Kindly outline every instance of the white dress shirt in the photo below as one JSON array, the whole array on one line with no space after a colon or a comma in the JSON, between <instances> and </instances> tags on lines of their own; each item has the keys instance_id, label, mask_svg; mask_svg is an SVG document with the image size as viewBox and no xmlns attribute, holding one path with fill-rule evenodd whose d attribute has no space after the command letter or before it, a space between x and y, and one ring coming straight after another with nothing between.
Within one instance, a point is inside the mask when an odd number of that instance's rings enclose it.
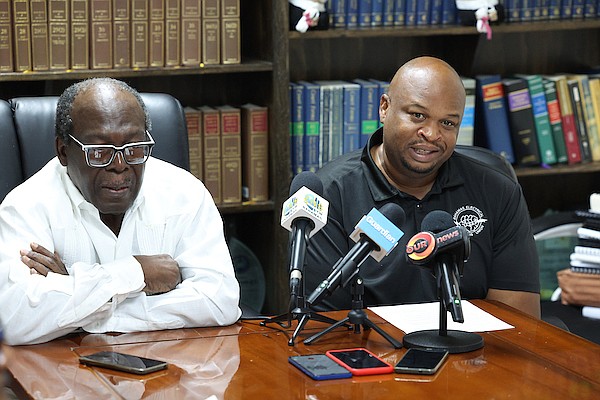
<instances>
[{"instance_id":1,"label":"white dress shirt","mask_svg":"<svg viewBox=\"0 0 600 400\"><path fill-rule=\"evenodd\" d=\"M201 182L186 171L154 158L148 159L140 193L124 217L118 238L101 220L98 210L81 195L68 176L64 168L55 157L36 174L8 194L0 206L0 317L5 329L5 339L8 344L23 344L44 342L81 328L89 332L126 332L224 325L233 324L239 317L239 287L224 237L222 220L210 194ZM163 294L150 296L141 291L145 286L142 268L133 255L169 254L178 263L183 281L173 290ZM20 249L29 250L31 241L37 243L60 256L70 274L64 275L50 272L47 276L35 274L20 260Z\"/></svg>"}]
</instances>

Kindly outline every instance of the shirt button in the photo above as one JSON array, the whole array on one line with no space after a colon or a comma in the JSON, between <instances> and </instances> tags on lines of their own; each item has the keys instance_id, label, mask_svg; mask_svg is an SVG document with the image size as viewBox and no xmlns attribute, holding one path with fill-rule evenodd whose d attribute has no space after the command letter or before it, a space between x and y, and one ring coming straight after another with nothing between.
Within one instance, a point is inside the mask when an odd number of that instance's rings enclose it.
<instances>
[{"instance_id":1,"label":"shirt button","mask_svg":"<svg viewBox=\"0 0 600 400\"><path fill-rule=\"evenodd\" d=\"M416 207L417 209L421 209L422 207L422 203L421 205L420 203L416 205Z\"/></svg>"}]
</instances>

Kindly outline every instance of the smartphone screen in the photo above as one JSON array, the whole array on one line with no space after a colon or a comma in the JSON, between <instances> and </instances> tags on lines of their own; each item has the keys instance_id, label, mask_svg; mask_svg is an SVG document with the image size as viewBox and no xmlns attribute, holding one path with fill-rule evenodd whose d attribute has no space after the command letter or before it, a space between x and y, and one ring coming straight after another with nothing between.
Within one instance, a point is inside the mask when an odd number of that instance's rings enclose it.
<instances>
[{"instance_id":1,"label":"smartphone screen","mask_svg":"<svg viewBox=\"0 0 600 400\"><path fill-rule=\"evenodd\" d=\"M439 350L415 348L409 348L403 357L394 367L394 371L398 373L429 374L434 374L440 367L448 356L448 352Z\"/></svg>"},{"instance_id":2,"label":"smartphone screen","mask_svg":"<svg viewBox=\"0 0 600 400\"><path fill-rule=\"evenodd\" d=\"M307 355L291 356L288 358L289 362L314 380L325 380L334 379L349 378L353 375L350 371L338 364L324 354L315 354L313 355Z\"/></svg>"},{"instance_id":3,"label":"smartphone screen","mask_svg":"<svg viewBox=\"0 0 600 400\"><path fill-rule=\"evenodd\" d=\"M330 357L344 367L351 371L353 375L366 375L392 373L393 367L379 358L374 354L367 350L362 348L354 349L332 350L326 352L326 355Z\"/></svg>"},{"instance_id":4,"label":"smartphone screen","mask_svg":"<svg viewBox=\"0 0 600 400\"><path fill-rule=\"evenodd\" d=\"M79 359L80 363L87 365L104 367L106 368L138 374L145 374L167 368L167 363L163 361L141 357L116 352L106 351L100 352L85 356L81 356Z\"/></svg>"}]
</instances>

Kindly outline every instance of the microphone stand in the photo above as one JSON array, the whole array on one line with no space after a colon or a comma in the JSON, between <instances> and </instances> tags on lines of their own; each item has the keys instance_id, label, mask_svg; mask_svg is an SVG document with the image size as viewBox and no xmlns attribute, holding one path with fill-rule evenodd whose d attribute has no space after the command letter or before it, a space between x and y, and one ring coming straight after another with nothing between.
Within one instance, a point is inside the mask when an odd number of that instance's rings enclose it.
<instances>
[{"instance_id":1,"label":"microphone stand","mask_svg":"<svg viewBox=\"0 0 600 400\"><path fill-rule=\"evenodd\" d=\"M403 343L406 348L416 347L419 348L430 348L442 350L447 350L450 354L462 353L476 350L483 347L484 342L483 337L475 333L455 330L447 330L447 320L448 308L442 294L442 287L443 285L441 277L442 272L440 263L436 263L435 267L438 297L440 305L439 324L439 329L426 330L414 332L405 335L403 339Z\"/></svg>"},{"instance_id":2,"label":"microphone stand","mask_svg":"<svg viewBox=\"0 0 600 400\"><path fill-rule=\"evenodd\" d=\"M267 318L260 323L261 327L269 323L276 323L285 328L291 328L291 320L298 320L298 324L288 342L288 346L294 346L295 339L310 319L325 323L334 324L336 320L320 314L308 308L305 296L304 281L301 279L301 294L296 297L295 302L294 300L295 295L290 298L290 305L287 312L274 317ZM292 310L292 303L294 303L294 307ZM349 329L352 327L348 326L346 327Z\"/></svg>"},{"instance_id":3,"label":"microphone stand","mask_svg":"<svg viewBox=\"0 0 600 400\"><path fill-rule=\"evenodd\" d=\"M355 334L360 334L361 326L366 330L371 329L371 328L380 334L397 349L402 348L402 344L393 338L386 332L370 320L364 309L363 297L364 291L363 281L361 277L356 275L351 285L352 299L352 310L348 312L347 317L334 323L334 324L322 331L304 340L304 344L310 345L321 337L333 330L348 323L353 325Z\"/></svg>"}]
</instances>

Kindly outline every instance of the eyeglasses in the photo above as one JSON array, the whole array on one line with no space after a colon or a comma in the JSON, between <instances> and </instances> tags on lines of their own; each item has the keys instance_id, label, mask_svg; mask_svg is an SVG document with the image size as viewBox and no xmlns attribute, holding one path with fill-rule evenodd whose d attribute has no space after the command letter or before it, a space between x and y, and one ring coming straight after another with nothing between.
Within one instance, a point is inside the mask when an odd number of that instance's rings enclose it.
<instances>
[{"instance_id":1,"label":"eyeglasses","mask_svg":"<svg viewBox=\"0 0 600 400\"><path fill-rule=\"evenodd\" d=\"M155 142L149 132L145 131L149 139L148 141L130 143L119 147L112 145L86 145L82 143L73 136L69 134L70 138L80 145L83 152L85 153L87 165L91 167L102 168L111 164L116 156L117 152L121 152L121 154L126 163L130 165L137 165L145 163L150 155Z\"/></svg>"}]
</instances>

